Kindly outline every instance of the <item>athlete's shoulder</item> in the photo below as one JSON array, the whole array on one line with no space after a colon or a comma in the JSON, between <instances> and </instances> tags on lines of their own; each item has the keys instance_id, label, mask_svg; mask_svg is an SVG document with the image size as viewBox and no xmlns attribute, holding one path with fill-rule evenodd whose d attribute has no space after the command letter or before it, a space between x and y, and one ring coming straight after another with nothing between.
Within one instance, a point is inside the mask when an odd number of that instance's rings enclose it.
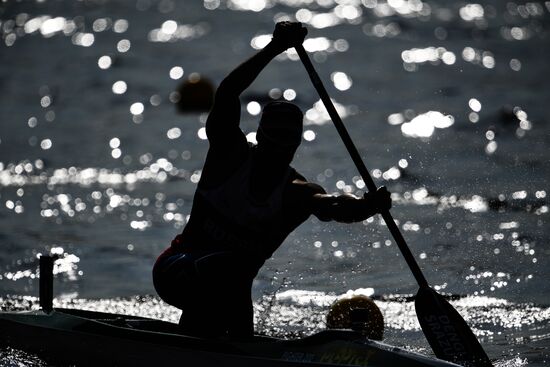
<instances>
[{"instance_id":1,"label":"athlete's shoulder","mask_svg":"<svg viewBox=\"0 0 550 367\"><path fill-rule=\"evenodd\" d=\"M283 199L283 206L287 214L287 219L296 225L300 224L312 214L315 203L315 198L320 194L326 194L325 190L318 184L310 182L302 175L298 172L294 171L284 192Z\"/></svg>"}]
</instances>

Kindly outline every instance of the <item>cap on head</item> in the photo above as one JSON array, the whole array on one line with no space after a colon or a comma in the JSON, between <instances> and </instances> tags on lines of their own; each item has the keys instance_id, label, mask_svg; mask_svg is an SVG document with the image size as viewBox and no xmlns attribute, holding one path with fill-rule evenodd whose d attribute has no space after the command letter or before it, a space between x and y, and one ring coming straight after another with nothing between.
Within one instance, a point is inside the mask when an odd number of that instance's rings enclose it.
<instances>
[{"instance_id":1,"label":"cap on head","mask_svg":"<svg viewBox=\"0 0 550 367\"><path fill-rule=\"evenodd\" d=\"M269 102L264 108L258 129L258 135L265 137L268 140L279 145L290 146L297 146L300 144L302 135L302 126L303 114L299 107L291 103L282 101Z\"/></svg>"}]
</instances>

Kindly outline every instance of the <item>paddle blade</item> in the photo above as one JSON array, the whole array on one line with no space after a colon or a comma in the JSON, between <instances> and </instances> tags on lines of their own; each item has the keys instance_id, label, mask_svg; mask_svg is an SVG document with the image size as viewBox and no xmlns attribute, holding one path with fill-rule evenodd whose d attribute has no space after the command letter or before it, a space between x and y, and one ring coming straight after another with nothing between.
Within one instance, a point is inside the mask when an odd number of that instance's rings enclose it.
<instances>
[{"instance_id":1,"label":"paddle blade","mask_svg":"<svg viewBox=\"0 0 550 367\"><path fill-rule=\"evenodd\" d=\"M418 319L422 329L436 356L439 358L469 367L488 367L493 365L475 336L465 321L460 315L443 297L427 286L420 288L415 299L415 306Z\"/></svg>"}]
</instances>

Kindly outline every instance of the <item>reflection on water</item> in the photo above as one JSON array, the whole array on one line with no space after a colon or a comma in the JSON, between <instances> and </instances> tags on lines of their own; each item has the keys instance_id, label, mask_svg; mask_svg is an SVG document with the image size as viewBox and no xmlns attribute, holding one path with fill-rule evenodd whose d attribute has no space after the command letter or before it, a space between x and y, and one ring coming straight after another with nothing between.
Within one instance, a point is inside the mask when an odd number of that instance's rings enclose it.
<instances>
[{"instance_id":1,"label":"reflection on water","mask_svg":"<svg viewBox=\"0 0 550 367\"><path fill-rule=\"evenodd\" d=\"M410 71L416 71L417 69L415 64L421 64L429 62L433 64L437 64L441 60L444 64L449 65L453 65L456 61L456 56L454 53L447 50L443 47L430 47L422 49L415 48L410 50L406 50L402 52L401 57L405 64L404 65L405 70Z\"/></svg>"},{"instance_id":2,"label":"reflection on water","mask_svg":"<svg viewBox=\"0 0 550 367\"><path fill-rule=\"evenodd\" d=\"M454 118L449 115L444 115L437 111L429 111L419 115L408 122L405 122L401 125L401 129L404 136L426 138L430 137L434 132L436 128L443 129L452 126L454 122Z\"/></svg>"},{"instance_id":3,"label":"reflection on water","mask_svg":"<svg viewBox=\"0 0 550 367\"><path fill-rule=\"evenodd\" d=\"M269 42L274 20L299 20L310 28L305 45L377 184L386 184L392 193L394 215L422 269L436 290L464 294L452 301L502 366L544 365L548 359L548 200L547 42L549 2L439 2L416 0L211 0L192 2L138 0L129 2L14 2L0 8L0 92L3 101L0 113L0 294L36 294L38 253L58 253L55 270L65 287L60 293L77 297L112 297L153 292L149 272L155 257L188 220L193 192L201 176L202 159L207 148L204 114L175 115L173 106L182 97L176 92L181 83L205 76L216 83L234 66ZM388 342L424 352L428 349L420 333L410 298L390 295L415 291L394 242L377 216L356 225L340 226L308 221L270 260L255 284L255 292L263 294L282 273L294 289L259 298L255 306L259 331L286 337L308 334L323 327L326 308L346 288L375 287L376 301L386 314ZM276 58L243 98L243 129L252 142L263 103L282 99L297 103L305 113L305 129L295 168L331 193L365 194L365 183L353 167L293 48ZM57 305L138 314L177 321L178 312L152 297L97 300L57 298ZM35 298L2 298L2 307L37 307ZM16 352L0 350L1 357L33 364L31 355L13 359ZM109 279L109 290L96 287Z\"/></svg>"},{"instance_id":4,"label":"reflection on water","mask_svg":"<svg viewBox=\"0 0 550 367\"><path fill-rule=\"evenodd\" d=\"M305 114L304 125L323 125L332 121L322 101L320 100L315 102L312 108L308 109ZM333 100L332 101L333 105L341 118L345 118L356 113L358 108L354 106L345 106Z\"/></svg>"},{"instance_id":5,"label":"reflection on water","mask_svg":"<svg viewBox=\"0 0 550 367\"><path fill-rule=\"evenodd\" d=\"M204 0L204 8L212 11L229 9L231 10L259 12L282 5L299 10L284 15L279 14L276 20L294 19L315 28L321 29L338 25L344 22L350 24L360 24L364 16L373 16L379 18L398 16L407 19L415 18L428 19L432 16L443 22L450 22L456 17L480 29L486 29L490 21L494 21L500 10L491 5L485 5L473 3L460 6L458 10L417 0L378 1L373 0L337 2L320 0L316 1L296 1ZM4 38L7 46L12 46L18 37L39 32L44 37L51 37L56 34L61 33L72 38L74 45L91 46L94 42L94 34L77 31L83 28L84 19L80 16L69 19L61 16L43 15L32 17L26 13L19 13L14 19L10 19L3 28L6 34ZM149 31L149 40L153 42L165 42L204 36L208 31L208 23L202 23L195 26L179 23L175 20L169 19L163 22L160 27ZM547 4L532 2L521 4L510 2L506 6L507 16L521 20L535 20L542 17L548 9ZM113 19L109 17L102 17L94 20L91 27L94 32L99 33L112 29L115 33L125 33L130 23L125 19ZM535 33L531 25L527 26L502 26L500 36L507 40L527 40ZM158 7L158 12L165 13L176 6L172 1L162 1ZM137 10L148 11L152 4L138 1ZM380 28L372 33L378 36L382 32Z\"/></svg>"},{"instance_id":6,"label":"reflection on water","mask_svg":"<svg viewBox=\"0 0 550 367\"><path fill-rule=\"evenodd\" d=\"M40 275L38 268L38 260L42 254L34 252L31 257L14 261L11 266L6 266L4 273L0 273L0 280L3 280L15 282L20 281L23 283L31 283L34 279L38 279ZM49 251L50 255L56 256L54 263L53 273L64 282L75 282L84 274L78 267L78 263L80 262L80 258L74 254L68 253L61 247L52 247Z\"/></svg>"},{"instance_id":7,"label":"reflection on water","mask_svg":"<svg viewBox=\"0 0 550 367\"><path fill-rule=\"evenodd\" d=\"M27 353L26 352L8 347L4 348L0 348L0 361L2 364L2 366L17 366L40 367L47 367L48 364L35 355Z\"/></svg>"},{"instance_id":8,"label":"reflection on water","mask_svg":"<svg viewBox=\"0 0 550 367\"><path fill-rule=\"evenodd\" d=\"M207 34L209 30L209 25L206 23L201 23L196 25L180 24L173 20L168 20L163 22L160 28L156 28L150 31L148 35L149 42L173 42L181 40L190 40L201 37Z\"/></svg>"},{"instance_id":9,"label":"reflection on water","mask_svg":"<svg viewBox=\"0 0 550 367\"><path fill-rule=\"evenodd\" d=\"M344 39L338 39L333 41L325 37L310 37L304 41L303 46L305 50L313 54L313 58L315 61L322 62L326 59L326 55L338 52L345 52L348 50L349 46L348 42ZM254 37L250 42L251 47L257 50L262 49L271 41L271 34L263 34ZM277 57L278 60L284 60L289 59L295 61L299 61L299 56L293 47Z\"/></svg>"},{"instance_id":10,"label":"reflection on water","mask_svg":"<svg viewBox=\"0 0 550 367\"><path fill-rule=\"evenodd\" d=\"M436 128L443 129L451 127L455 122L455 118L451 115L446 115L438 111L429 111L415 116L415 113L411 108L403 112L393 113L387 117L387 122L391 125L400 125L402 133L405 137L420 138L430 138L434 133ZM528 131L532 129L532 124L528 117L527 113L520 107L516 106L512 110L513 119L517 122L517 127L515 133L518 138L523 138ZM477 98L472 98L468 101L468 105L471 110L468 116L469 121L474 124L480 121L480 112L482 108L481 102ZM496 135L494 129L494 125L485 132L485 138L489 141L485 150L487 154L491 154L496 151L497 143L495 140ZM410 119L410 121L405 120Z\"/></svg>"},{"instance_id":11,"label":"reflection on water","mask_svg":"<svg viewBox=\"0 0 550 367\"><path fill-rule=\"evenodd\" d=\"M390 125L401 125L401 130L404 136L416 138L430 138L434 133L436 128L441 129L448 128L454 124L455 120L453 116L444 114L438 111L430 111L414 116L410 121L406 121L406 119L414 114L413 110L408 110L404 113L395 113L388 116L387 120Z\"/></svg>"},{"instance_id":12,"label":"reflection on water","mask_svg":"<svg viewBox=\"0 0 550 367\"><path fill-rule=\"evenodd\" d=\"M492 52L488 51L481 50L470 47L465 47L462 51L462 58L466 61L470 63L480 65L488 69L494 69L496 61Z\"/></svg>"}]
</instances>

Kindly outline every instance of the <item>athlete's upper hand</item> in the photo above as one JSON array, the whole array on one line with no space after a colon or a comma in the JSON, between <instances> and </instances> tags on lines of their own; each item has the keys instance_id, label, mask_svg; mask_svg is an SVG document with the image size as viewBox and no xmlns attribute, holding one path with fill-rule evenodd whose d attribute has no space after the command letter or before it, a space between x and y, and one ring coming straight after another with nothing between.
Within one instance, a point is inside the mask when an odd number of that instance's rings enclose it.
<instances>
[{"instance_id":1,"label":"athlete's upper hand","mask_svg":"<svg viewBox=\"0 0 550 367\"><path fill-rule=\"evenodd\" d=\"M302 44L307 34L307 29L299 22L292 22L284 21L276 24L275 29L273 33L272 43L277 46L282 52L289 48L297 46Z\"/></svg>"}]
</instances>

